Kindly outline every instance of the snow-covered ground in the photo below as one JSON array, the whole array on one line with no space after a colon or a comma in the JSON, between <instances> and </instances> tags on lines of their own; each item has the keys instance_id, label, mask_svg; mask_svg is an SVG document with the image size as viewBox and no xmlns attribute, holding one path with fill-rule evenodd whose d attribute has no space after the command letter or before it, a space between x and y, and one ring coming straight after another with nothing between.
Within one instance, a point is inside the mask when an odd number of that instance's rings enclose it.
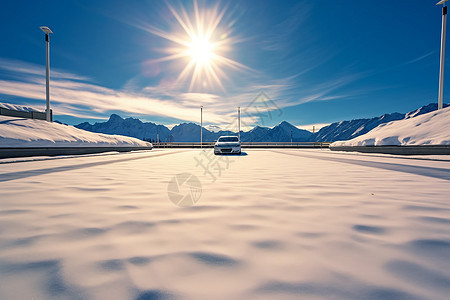
<instances>
[{"instance_id":1,"label":"snow-covered ground","mask_svg":"<svg viewBox=\"0 0 450 300\"><path fill-rule=\"evenodd\" d=\"M3 108L11 110L26 112L37 112L38 110L34 108L30 107L13 104L5 103L0 102L0 108Z\"/></svg>"},{"instance_id":2,"label":"snow-covered ground","mask_svg":"<svg viewBox=\"0 0 450 300\"><path fill-rule=\"evenodd\" d=\"M168 298L197 299L447 299L450 292L450 159L443 157L436 161L392 156L348 154L324 150L249 150L241 156L215 157L199 150L156 150L148 152L102 155L0 164L0 299L164 299ZM180 173L191 173L201 181L201 191L181 185L179 192L201 196L194 207L178 208L169 200L168 187L174 176Z\"/></svg>"},{"instance_id":3,"label":"snow-covered ground","mask_svg":"<svg viewBox=\"0 0 450 300\"><path fill-rule=\"evenodd\" d=\"M347 141L338 141L331 144L331 146L375 146L398 145L450 145L450 107L418 116L382 124L365 134Z\"/></svg>"},{"instance_id":4,"label":"snow-covered ground","mask_svg":"<svg viewBox=\"0 0 450 300\"><path fill-rule=\"evenodd\" d=\"M102 146L151 146L151 144L134 138L123 136L94 133L82 130L71 126L55 123L51 123L41 120L28 119L4 116L0 116L0 147L64 147L71 146L76 147L87 146L91 147Z\"/></svg>"}]
</instances>

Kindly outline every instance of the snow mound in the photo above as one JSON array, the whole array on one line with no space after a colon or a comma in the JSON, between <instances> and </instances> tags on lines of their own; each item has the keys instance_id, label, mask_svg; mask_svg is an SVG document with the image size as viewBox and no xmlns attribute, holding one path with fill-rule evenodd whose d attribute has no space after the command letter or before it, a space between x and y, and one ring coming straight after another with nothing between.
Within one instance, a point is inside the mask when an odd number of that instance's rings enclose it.
<instances>
[{"instance_id":1,"label":"snow mound","mask_svg":"<svg viewBox=\"0 0 450 300\"><path fill-rule=\"evenodd\" d=\"M347 141L338 141L331 144L331 147L336 146L376 146L399 145L450 145L450 131L447 129L450 128L450 106L443 109L431 112L412 118L405 119L382 124L365 134Z\"/></svg>"},{"instance_id":2,"label":"snow mound","mask_svg":"<svg viewBox=\"0 0 450 300\"><path fill-rule=\"evenodd\" d=\"M95 147L117 146L122 147L148 147L152 144L134 138L117 135L111 135L94 133L79 129L72 126L55 123L51 123L40 120L0 116L0 147Z\"/></svg>"},{"instance_id":3,"label":"snow mound","mask_svg":"<svg viewBox=\"0 0 450 300\"><path fill-rule=\"evenodd\" d=\"M0 108L1 108L18 111L25 112L39 112L39 111L33 108L29 107L12 104L6 103L1 103L0 101Z\"/></svg>"}]
</instances>

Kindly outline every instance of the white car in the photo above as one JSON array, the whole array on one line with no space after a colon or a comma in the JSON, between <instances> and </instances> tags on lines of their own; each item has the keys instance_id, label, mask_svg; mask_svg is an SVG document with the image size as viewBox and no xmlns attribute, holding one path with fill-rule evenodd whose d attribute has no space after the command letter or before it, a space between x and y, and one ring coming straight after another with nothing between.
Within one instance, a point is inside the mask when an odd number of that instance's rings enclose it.
<instances>
[{"instance_id":1,"label":"white car","mask_svg":"<svg viewBox=\"0 0 450 300\"><path fill-rule=\"evenodd\" d=\"M237 136L221 136L217 141L214 146L214 154L241 154L241 144Z\"/></svg>"}]
</instances>

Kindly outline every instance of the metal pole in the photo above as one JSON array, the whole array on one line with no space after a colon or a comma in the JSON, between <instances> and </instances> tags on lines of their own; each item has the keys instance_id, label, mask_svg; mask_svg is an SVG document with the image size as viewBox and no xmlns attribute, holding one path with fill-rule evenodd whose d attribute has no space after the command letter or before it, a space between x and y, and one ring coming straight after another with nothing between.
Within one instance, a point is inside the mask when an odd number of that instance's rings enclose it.
<instances>
[{"instance_id":1,"label":"metal pole","mask_svg":"<svg viewBox=\"0 0 450 300\"><path fill-rule=\"evenodd\" d=\"M50 122L51 122L50 108L49 81L49 34L45 34L46 50L46 120Z\"/></svg>"},{"instance_id":2,"label":"metal pole","mask_svg":"<svg viewBox=\"0 0 450 300\"><path fill-rule=\"evenodd\" d=\"M240 107L238 107L238 138L240 142Z\"/></svg>"},{"instance_id":3,"label":"metal pole","mask_svg":"<svg viewBox=\"0 0 450 300\"><path fill-rule=\"evenodd\" d=\"M442 20L441 41L441 46L440 65L439 86L438 105L438 109L442 109L443 107L443 94L444 72L444 67L445 53L446 31L447 9L447 7L444 1L443 6L444 4L442 11Z\"/></svg>"},{"instance_id":4,"label":"metal pole","mask_svg":"<svg viewBox=\"0 0 450 300\"><path fill-rule=\"evenodd\" d=\"M202 130L203 132L202 128L203 130L202 123L202 114L203 106L200 106L201 110L201 150L202 148Z\"/></svg>"},{"instance_id":5,"label":"metal pole","mask_svg":"<svg viewBox=\"0 0 450 300\"><path fill-rule=\"evenodd\" d=\"M293 131L291 128L291 146L293 142Z\"/></svg>"}]
</instances>

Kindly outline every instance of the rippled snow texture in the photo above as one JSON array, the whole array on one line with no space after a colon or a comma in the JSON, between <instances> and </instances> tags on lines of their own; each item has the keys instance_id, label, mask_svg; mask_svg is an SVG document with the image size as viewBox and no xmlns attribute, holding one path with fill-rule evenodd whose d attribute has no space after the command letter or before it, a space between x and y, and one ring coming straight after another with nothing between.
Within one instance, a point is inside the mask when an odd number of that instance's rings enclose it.
<instances>
[{"instance_id":1,"label":"rippled snow texture","mask_svg":"<svg viewBox=\"0 0 450 300\"><path fill-rule=\"evenodd\" d=\"M198 150L155 150L148 152L0 164L0 299L351 299L446 299L450 293L450 185L450 162L339 154L318 150L248 150L245 155L229 157L229 169L223 169L215 182L197 164L196 158L204 158ZM189 171L200 179L203 189L201 198L195 207L177 208L168 198L167 185L173 175ZM385 166L396 164L392 170Z\"/></svg>"}]
</instances>

